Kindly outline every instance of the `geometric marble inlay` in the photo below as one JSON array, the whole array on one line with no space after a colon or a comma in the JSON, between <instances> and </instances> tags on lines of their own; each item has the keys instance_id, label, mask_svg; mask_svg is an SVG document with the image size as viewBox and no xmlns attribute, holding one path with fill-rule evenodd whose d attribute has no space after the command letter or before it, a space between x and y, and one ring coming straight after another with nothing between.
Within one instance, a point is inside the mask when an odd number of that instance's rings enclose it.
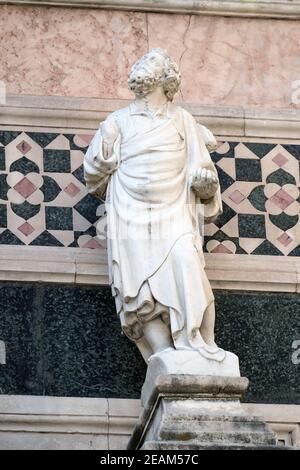
<instances>
[{"instance_id":1,"label":"geometric marble inlay","mask_svg":"<svg viewBox=\"0 0 300 470\"><path fill-rule=\"evenodd\" d=\"M94 134L66 133L12 131L0 129L0 244L67 247L102 250L106 250L105 229L103 229L104 239L97 238L96 224L101 220L105 224L104 203L87 192L84 181L83 156ZM300 256L300 228L299 167L296 161L300 159L300 145L240 141L220 142L217 150L211 154L219 176L223 202L223 213L211 224L205 227L203 250L215 254L238 254Z\"/></svg>"},{"instance_id":2,"label":"geometric marble inlay","mask_svg":"<svg viewBox=\"0 0 300 470\"><path fill-rule=\"evenodd\" d=\"M74 197L80 192L80 190L75 184L71 182L68 186L66 186L64 190L69 196Z\"/></svg>"},{"instance_id":3,"label":"geometric marble inlay","mask_svg":"<svg viewBox=\"0 0 300 470\"><path fill-rule=\"evenodd\" d=\"M32 225L27 222L26 222L19 227L18 226L18 230L26 236L30 235L35 229Z\"/></svg>"},{"instance_id":4,"label":"geometric marble inlay","mask_svg":"<svg viewBox=\"0 0 300 470\"><path fill-rule=\"evenodd\" d=\"M284 233L280 235L277 239L284 247L288 246L293 240L285 231Z\"/></svg>"},{"instance_id":5,"label":"geometric marble inlay","mask_svg":"<svg viewBox=\"0 0 300 470\"><path fill-rule=\"evenodd\" d=\"M229 195L229 197L234 203L238 205L239 204L244 200L246 199L246 195L245 197L239 190L235 190L234 192Z\"/></svg>"},{"instance_id":6,"label":"geometric marble inlay","mask_svg":"<svg viewBox=\"0 0 300 470\"><path fill-rule=\"evenodd\" d=\"M288 162L288 158L287 158L283 155L281 153L277 153L279 154L276 154L276 156L272 158L273 162L277 164L280 168L281 167L286 163Z\"/></svg>"},{"instance_id":7,"label":"geometric marble inlay","mask_svg":"<svg viewBox=\"0 0 300 470\"><path fill-rule=\"evenodd\" d=\"M17 183L14 187L15 190L26 199L28 197L34 192L37 188L32 182L25 177L22 180Z\"/></svg>"},{"instance_id":8,"label":"geometric marble inlay","mask_svg":"<svg viewBox=\"0 0 300 470\"><path fill-rule=\"evenodd\" d=\"M211 250L211 253L219 253L232 254L232 251L231 251L225 246L221 243L220 244L215 247L215 248Z\"/></svg>"},{"instance_id":9,"label":"geometric marble inlay","mask_svg":"<svg viewBox=\"0 0 300 470\"><path fill-rule=\"evenodd\" d=\"M97 249L101 248L100 244L94 239L90 239L90 240L86 242L83 246L84 248Z\"/></svg>"},{"instance_id":10,"label":"geometric marble inlay","mask_svg":"<svg viewBox=\"0 0 300 470\"><path fill-rule=\"evenodd\" d=\"M281 189L276 192L270 199L274 204L283 210L285 210L289 205L295 201L295 199L288 194L285 190L281 188Z\"/></svg>"},{"instance_id":11,"label":"geometric marble inlay","mask_svg":"<svg viewBox=\"0 0 300 470\"><path fill-rule=\"evenodd\" d=\"M22 154L23 155L24 155L29 151L30 151L32 147L26 142L24 140L20 142L16 147Z\"/></svg>"}]
</instances>

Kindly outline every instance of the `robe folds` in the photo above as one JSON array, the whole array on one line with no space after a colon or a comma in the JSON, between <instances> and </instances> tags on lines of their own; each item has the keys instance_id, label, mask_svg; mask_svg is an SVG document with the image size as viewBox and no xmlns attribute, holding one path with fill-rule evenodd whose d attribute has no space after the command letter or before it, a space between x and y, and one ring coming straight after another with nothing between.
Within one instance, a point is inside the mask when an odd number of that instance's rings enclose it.
<instances>
[{"instance_id":1,"label":"robe folds","mask_svg":"<svg viewBox=\"0 0 300 470\"><path fill-rule=\"evenodd\" d=\"M203 341L199 331L204 313L214 299L212 291L204 270L204 258L202 248L202 225L213 220L222 212L220 189L210 200L201 201L191 188L191 176L200 168L205 168L217 173L206 146L200 127L188 112L170 103L156 116L148 117L137 101L128 107L111 114L97 132L85 156L84 167L88 191L101 197L106 194L108 256L110 283L123 330L128 337L137 342L143 342L143 324L159 315L169 326L176 349L203 347ZM107 129L112 129L112 146L108 152L103 133L107 139Z\"/></svg>"}]
</instances>

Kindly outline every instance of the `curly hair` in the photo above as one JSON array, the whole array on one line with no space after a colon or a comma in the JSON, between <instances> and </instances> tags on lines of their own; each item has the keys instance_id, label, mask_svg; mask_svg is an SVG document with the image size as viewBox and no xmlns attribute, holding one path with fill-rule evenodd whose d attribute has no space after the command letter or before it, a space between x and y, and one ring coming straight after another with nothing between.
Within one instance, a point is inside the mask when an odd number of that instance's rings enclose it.
<instances>
[{"instance_id":1,"label":"curly hair","mask_svg":"<svg viewBox=\"0 0 300 470\"><path fill-rule=\"evenodd\" d=\"M171 59L171 58L165 50L161 48L153 48L132 66L130 75L128 81L128 85L131 90L136 94L137 94L142 90L144 85L151 87L160 84L162 85L165 95L168 101L172 101L175 95L179 89L181 81L181 75L178 66L175 61ZM144 77L142 81L136 79L135 74L140 65L141 67L148 57L153 52L161 55L164 59L164 67L159 76L152 75L147 77Z\"/></svg>"}]
</instances>

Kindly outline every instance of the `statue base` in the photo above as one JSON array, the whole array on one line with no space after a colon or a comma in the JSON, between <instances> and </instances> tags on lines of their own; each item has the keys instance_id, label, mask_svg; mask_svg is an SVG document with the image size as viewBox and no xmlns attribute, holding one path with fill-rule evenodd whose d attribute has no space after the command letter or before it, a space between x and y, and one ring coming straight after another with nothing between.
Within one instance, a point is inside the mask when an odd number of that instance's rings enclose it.
<instances>
[{"instance_id":1,"label":"statue base","mask_svg":"<svg viewBox=\"0 0 300 470\"><path fill-rule=\"evenodd\" d=\"M193 355L197 351L173 351L151 357L142 394L142 409L139 419L128 444L128 449L153 450L172 450L255 449L277 449L275 434L261 418L247 415L241 405L240 400L248 387L248 379L239 377L238 360L236 356L227 352L223 364L203 358L191 361ZM217 376L216 371L222 372L227 371L228 376L221 374ZM183 373L175 372L177 367L182 369ZM205 375L200 375L198 370L202 368ZM231 366L231 376L228 375Z\"/></svg>"},{"instance_id":2,"label":"statue base","mask_svg":"<svg viewBox=\"0 0 300 470\"><path fill-rule=\"evenodd\" d=\"M239 360L236 355L228 351L220 350L221 361L203 356L201 352L197 350L166 350L162 352L151 356L148 362L147 372L141 395L141 401L142 407L144 407L153 391L153 385L157 377L161 375L165 376L170 375L190 375L211 376L240 377Z\"/></svg>"}]
</instances>

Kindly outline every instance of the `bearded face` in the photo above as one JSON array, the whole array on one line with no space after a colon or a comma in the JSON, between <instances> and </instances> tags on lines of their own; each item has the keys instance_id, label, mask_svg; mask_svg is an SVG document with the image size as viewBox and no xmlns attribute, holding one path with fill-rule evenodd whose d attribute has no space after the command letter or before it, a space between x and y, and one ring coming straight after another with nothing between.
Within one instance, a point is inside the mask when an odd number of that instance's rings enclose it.
<instances>
[{"instance_id":1,"label":"bearded face","mask_svg":"<svg viewBox=\"0 0 300 470\"><path fill-rule=\"evenodd\" d=\"M129 88L133 91L136 96L140 98L145 96L150 93L158 86L162 84L164 73L165 58L160 54L156 52L150 52L143 57L132 67L128 82Z\"/></svg>"}]
</instances>

